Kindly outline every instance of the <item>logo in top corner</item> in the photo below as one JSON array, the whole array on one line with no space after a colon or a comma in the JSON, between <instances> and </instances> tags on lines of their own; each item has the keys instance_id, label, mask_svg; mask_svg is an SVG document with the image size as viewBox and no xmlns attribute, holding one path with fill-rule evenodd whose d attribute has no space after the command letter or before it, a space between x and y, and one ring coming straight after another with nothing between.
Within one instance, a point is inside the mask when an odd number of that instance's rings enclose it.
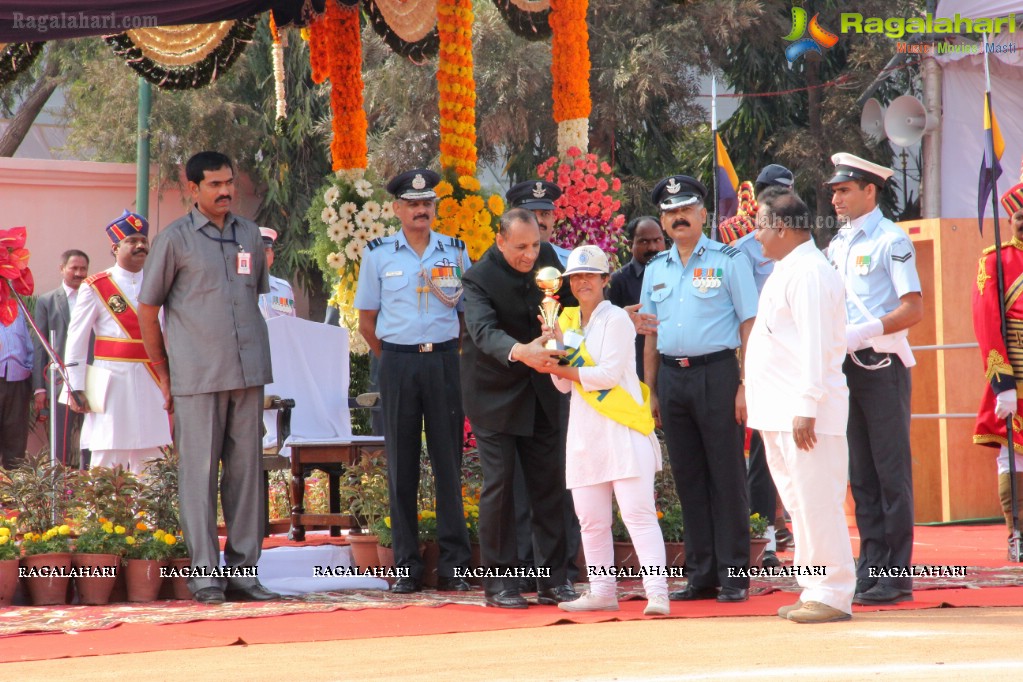
<instances>
[{"instance_id":1,"label":"logo in top corner","mask_svg":"<svg viewBox=\"0 0 1023 682\"><path fill-rule=\"evenodd\" d=\"M835 47L840 37L819 25L819 14L815 14L808 22L806 9L799 7L791 7L792 23L790 33L782 38L792 43L785 50L785 54L790 67L800 57L811 51L823 56L823 51ZM804 35L808 32L808 36Z\"/></svg>"}]
</instances>

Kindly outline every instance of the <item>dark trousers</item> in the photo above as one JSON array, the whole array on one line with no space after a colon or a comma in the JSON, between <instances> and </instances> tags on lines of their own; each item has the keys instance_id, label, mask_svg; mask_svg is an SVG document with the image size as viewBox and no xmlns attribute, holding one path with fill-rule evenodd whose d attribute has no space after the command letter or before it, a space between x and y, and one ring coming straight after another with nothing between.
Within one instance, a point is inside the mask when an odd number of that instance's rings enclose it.
<instances>
[{"instance_id":1,"label":"dark trousers","mask_svg":"<svg viewBox=\"0 0 1023 682\"><path fill-rule=\"evenodd\" d=\"M30 377L20 381L10 381L0 378L0 465L8 469L17 467L25 460L29 427L28 423L30 402L32 393Z\"/></svg>"},{"instance_id":2,"label":"dark trousers","mask_svg":"<svg viewBox=\"0 0 1023 682\"><path fill-rule=\"evenodd\" d=\"M461 494L462 437L464 420L461 403L458 352L453 349L429 353L409 353L384 350L381 354L379 376L388 469L389 495L395 564L408 569L409 576L421 581L425 567L419 551L418 514L418 494L420 479L420 457L424 428L426 437L427 451L434 477L439 550L438 576L448 578L453 577L455 568L468 568L471 554Z\"/></svg>"},{"instance_id":3,"label":"dark trousers","mask_svg":"<svg viewBox=\"0 0 1023 682\"><path fill-rule=\"evenodd\" d=\"M521 566L535 566L529 491L520 465L516 464L513 490L515 507L517 554ZM565 515L566 547L566 574L568 582L575 583L579 578L582 567L577 565L576 561L581 543L580 527L571 496L571 491L566 490ZM558 444L558 453L563 471L566 459L567 431L569 412L570 394L562 396L560 406Z\"/></svg>"},{"instance_id":4,"label":"dark trousers","mask_svg":"<svg viewBox=\"0 0 1023 682\"><path fill-rule=\"evenodd\" d=\"M87 451L82 451L79 456L79 447L81 428L84 421L84 415L71 410L65 405L58 402L50 418L54 420L54 424L56 431L56 442L50 445L56 460L65 465L79 466L83 469L88 468L88 462L84 461ZM46 434L50 435L49 427Z\"/></svg>"},{"instance_id":5,"label":"dark trousers","mask_svg":"<svg viewBox=\"0 0 1023 682\"><path fill-rule=\"evenodd\" d=\"M768 520L768 524L773 526L776 515L777 499L777 490L768 467L763 440L759 431L753 429L751 432L749 452L748 485L751 513L757 513L762 517Z\"/></svg>"},{"instance_id":6,"label":"dark trousers","mask_svg":"<svg viewBox=\"0 0 1023 682\"><path fill-rule=\"evenodd\" d=\"M870 578L869 567L897 568L911 566L914 513L910 437L911 389L910 372L894 354L891 366L876 370L863 369L847 358L843 367L850 393L849 418L847 432L849 446L850 480L860 538L860 547L857 565L857 589L862 591L878 581L901 589L911 589L913 579L900 577Z\"/></svg>"},{"instance_id":7,"label":"dark trousers","mask_svg":"<svg viewBox=\"0 0 1023 682\"><path fill-rule=\"evenodd\" d=\"M521 467L529 494L535 567L550 570L550 577L537 579L539 588L546 589L566 584L565 560L566 548L565 513L566 496L564 462L557 457L558 427L550 421L537 400L533 435L517 436L474 426L484 481L480 502L480 538L482 563L485 567L506 570L518 567L514 497L514 481L516 461ZM487 594L495 594L506 589L518 589L517 579L484 578L484 587Z\"/></svg>"},{"instance_id":8,"label":"dark trousers","mask_svg":"<svg viewBox=\"0 0 1023 682\"><path fill-rule=\"evenodd\" d=\"M710 364L684 368L662 361L658 374L657 384L661 418L673 475L683 511L686 552L686 573L690 586L700 590L717 586L749 588L749 577L728 577L728 568L745 569L750 561L749 508L743 452L744 428L735 421L735 398L739 383L738 361L730 357Z\"/></svg>"}]
</instances>

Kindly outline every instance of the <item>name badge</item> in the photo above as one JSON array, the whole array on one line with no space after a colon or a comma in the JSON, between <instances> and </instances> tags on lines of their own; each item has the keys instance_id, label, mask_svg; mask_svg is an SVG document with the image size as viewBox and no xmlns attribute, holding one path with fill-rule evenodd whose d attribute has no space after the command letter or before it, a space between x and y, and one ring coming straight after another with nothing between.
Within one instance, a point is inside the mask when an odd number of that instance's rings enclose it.
<instances>
[{"instance_id":1,"label":"name badge","mask_svg":"<svg viewBox=\"0 0 1023 682\"><path fill-rule=\"evenodd\" d=\"M251 275L251 254L246 252L241 252L237 254L237 274L242 275Z\"/></svg>"},{"instance_id":2,"label":"name badge","mask_svg":"<svg viewBox=\"0 0 1023 682\"><path fill-rule=\"evenodd\" d=\"M403 271L399 270L400 271L391 271L385 272L384 276L387 277L392 277L399 276L403 275Z\"/></svg>"}]
</instances>

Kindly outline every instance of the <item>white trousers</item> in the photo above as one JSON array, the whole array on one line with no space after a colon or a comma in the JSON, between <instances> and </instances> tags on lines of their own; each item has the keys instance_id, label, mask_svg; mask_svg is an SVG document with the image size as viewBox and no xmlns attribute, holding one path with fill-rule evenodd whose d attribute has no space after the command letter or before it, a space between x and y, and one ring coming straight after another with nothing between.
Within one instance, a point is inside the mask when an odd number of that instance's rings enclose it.
<instances>
[{"instance_id":1,"label":"white trousers","mask_svg":"<svg viewBox=\"0 0 1023 682\"><path fill-rule=\"evenodd\" d=\"M653 492L654 472L652 467L640 476L571 489L574 505L580 525L582 542L587 566L596 569L598 574L590 576L590 590L594 595L613 598L616 594L616 580L610 570L614 565L614 553L612 533L612 492L617 501L641 566L656 568L660 575L645 575L642 580L647 599L657 596L667 597L667 577L663 574L665 565L665 546L657 518Z\"/></svg>"},{"instance_id":2,"label":"white trousers","mask_svg":"<svg viewBox=\"0 0 1023 682\"><path fill-rule=\"evenodd\" d=\"M137 475L142 473L150 460L162 458L163 454L157 446L152 448L132 449L92 450L91 467L99 466L111 468L119 464L126 469Z\"/></svg>"},{"instance_id":3,"label":"white trousers","mask_svg":"<svg viewBox=\"0 0 1023 682\"><path fill-rule=\"evenodd\" d=\"M1003 445L1000 448L997 458L997 471L999 475L1010 473L1009 465L1008 452L1007 446ZM1023 454L1015 453L1015 471L1018 473L1023 473Z\"/></svg>"},{"instance_id":4,"label":"white trousers","mask_svg":"<svg viewBox=\"0 0 1023 682\"><path fill-rule=\"evenodd\" d=\"M799 575L796 580L802 589L800 600L819 602L851 614L856 578L850 540L843 507L848 479L848 448L846 435L818 435L816 446L809 452L797 449L791 432L765 432L763 436L769 468L785 508L789 511L795 542L794 565L821 575Z\"/></svg>"}]
</instances>

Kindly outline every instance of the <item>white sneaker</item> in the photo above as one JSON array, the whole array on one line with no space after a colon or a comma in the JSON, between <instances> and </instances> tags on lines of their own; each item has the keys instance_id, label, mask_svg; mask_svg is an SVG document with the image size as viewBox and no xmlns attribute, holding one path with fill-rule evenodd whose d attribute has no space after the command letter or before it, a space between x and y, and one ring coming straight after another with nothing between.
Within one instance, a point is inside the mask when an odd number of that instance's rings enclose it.
<instances>
[{"instance_id":1,"label":"white sneaker","mask_svg":"<svg viewBox=\"0 0 1023 682\"><path fill-rule=\"evenodd\" d=\"M643 611L644 615L670 615L670 603L668 597L664 595L650 597L648 600L647 605Z\"/></svg>"},{"instance_id":2,"label":"white sneaker","mask_svg":"<svg viewBox=\"0 0 1023 682\"><path fill-rule=\"evenodd\" d=\"M557 605L559 609L570 612L593 611L615 611L619 610L617 598L613 596L609 597L604 597L588 592L575 600L566 602L562 602Z\"/></svg>"}]
</instances>

